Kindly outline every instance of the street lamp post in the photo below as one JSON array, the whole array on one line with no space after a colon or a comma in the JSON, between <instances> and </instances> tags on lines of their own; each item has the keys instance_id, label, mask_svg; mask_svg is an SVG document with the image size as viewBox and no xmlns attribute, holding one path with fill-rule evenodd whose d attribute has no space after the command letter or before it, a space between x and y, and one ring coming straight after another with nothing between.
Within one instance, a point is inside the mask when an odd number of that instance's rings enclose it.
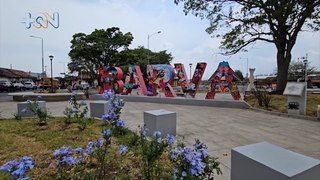
<instances>
[{"instance_id":1,"label":"street lamp post","mask_svg":"<svg viewBox=\"0 0 320 180\"><path fill-rule=\"evenodd\" d=\"M148 59L146 60L148 60L147 64L149 65L149 60L150 52L149 45L149 41L150 37L156 34L162 33L160 32L162 31L157 31L159 32L156 32L150 35L148 33Z\"/></svg>"},{"instance_id":2,"label":"street lamp post","mask_svg":"<svg viewBox=\"0 0 320 180\"><path fill-rule=\"evenodd\" d=\"M30 37L35 38L41 39L41 43L42 55L42 78L44 75L44 60L43 45L43 38L41 37L30 35Z\"/></svg>"},{"instance_id":3,"label":"street lamp post","mask_svg":"<svg viewBox=\"0 0 320 180\"><path fill-rule=\"evenodd\" d=\"M305 79L304 77L306 83L307 81L307 68L308 58L308 54L306 54L306 57L302 57L302 59L305 59L303 61L305 69Z\"/></svg>"},{"instance_id":4,"label":"street lamp post","mask_svg":"<svg viewBox=\"0 0 320 180\"><path fill-rule=\"evenodd\" d=\"M192 63L189 63L190 69L190 82L192 78L191 76L191 73Z\"/></svg>"},{"instance_id":5,"label":"street lamp post","mask_svg":"<svg viewBox=\"0 0 320 180\"><path fill-rule=\"evenodd\" d=\"M52 61L54 57L55 56L51 55L48 57L50 58L51 68L51 92L53 92L53 74L52 65Z\"/></svg>"},{"instance_id":6,"label":"street lamp post","mask_svg":"<svg viewBox=\"0 0 320 180\"><path fill-rule=\"evenodd\" d=\"M304 74L305 78L304 76L305 88L305 100L304 104L305 102L305 107L306 107L307 99L307 67L308 59L308 55L307 53L305 57L302 57L304 65L305 71L305 76ZM303 113L305 116L306 112L306 108L305 109L304 107L304 113Z\"/></svg>"}]
</instances>

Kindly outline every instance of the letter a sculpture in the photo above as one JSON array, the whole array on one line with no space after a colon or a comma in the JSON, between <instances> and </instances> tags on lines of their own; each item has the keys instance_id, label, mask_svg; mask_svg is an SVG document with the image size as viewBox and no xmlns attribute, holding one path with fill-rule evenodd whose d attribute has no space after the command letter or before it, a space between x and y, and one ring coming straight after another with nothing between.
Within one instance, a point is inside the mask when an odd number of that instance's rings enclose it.
<instances>
[{"instance_id":1,"label":"letter a sculpture","mask_svg":"<svg viewBox=\"0 0 320 180\"><path fill-rule=\"evenodd\" d=\"M211 82L210 91L207 93L206 98L207 99L214 99L215 95L216 86L218 86L222 92L226 92L230 91L231 94L234 100L239 100L240 98L240 96L237 85L233 82L234 71L231 69L228 63L229 62L222 61L224 62L220 62L218 68L210 78Z\"/></svg>"}]
</instances>

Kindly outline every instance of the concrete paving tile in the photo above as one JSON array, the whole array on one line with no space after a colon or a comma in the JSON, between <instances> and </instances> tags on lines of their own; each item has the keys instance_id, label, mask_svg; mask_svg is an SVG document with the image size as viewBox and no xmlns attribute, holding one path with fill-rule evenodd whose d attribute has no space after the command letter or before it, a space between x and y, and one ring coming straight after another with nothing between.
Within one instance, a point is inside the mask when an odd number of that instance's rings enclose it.
<instances>
[{"instance_id":1,"label":"concrete paving tile","mask_svg":"<svg viewBox=\"0 0 320 180\"><path fill-rule=\"evenodd\" d=\"M316 121L304 120L278 116L245 109L239 109L207 107L165 104L161 104L130 102L127 101L122 111L122 118L127 121L127 126L133 130L138 130L138 125L141 125L143 121L143 112L149 110L163 109L175 112L177 113L177 134L180 139L184 138L184 142L188 145L194 145L194 138L199 138L203 142L207 144L209 150L209 154L219 157L222 163L223 176L216 176L215 180L225 180L230 179L231 156L230 152L232 148L263 141L267 141L271 143L296 152L318 159L320 159L320 122ZM6 118L13 117L12 114L16 111L17 107L16 102L0 102L1 117ZM63 116L63 111L68 102L51 102L47 103L47 107L53 116Z\"/></svg>"}]
</instances>

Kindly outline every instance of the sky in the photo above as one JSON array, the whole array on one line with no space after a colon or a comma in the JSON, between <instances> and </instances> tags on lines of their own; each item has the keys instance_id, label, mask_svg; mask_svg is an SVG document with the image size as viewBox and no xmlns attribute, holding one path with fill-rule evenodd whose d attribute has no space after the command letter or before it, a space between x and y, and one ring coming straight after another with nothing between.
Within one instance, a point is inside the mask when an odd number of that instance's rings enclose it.
<instances>
[{"instance_id":1,"label":"sky","mask_svg":"<svg viewBox=\"0 0 320 180\"><path fill-rule=\"evenodd\" d=\"M203 79L209 78L214 72L221 61L228 61L232 69L242 71L245 77L247 72L247 67L256 69L254 74L270 74L275 72L276 66L276 49L273 44L262 42L255 43L247 48L248 52L242 52L232 56L221 56L219 48L221 39L213 38L204 31L210 22L190 15L184 16L182 5L176 6L173 0L54 0L30 0L26 1L18 0L0 0L0 67L17 69L25 71L41 72L41 39L29 37L32 35L43 38L44 62L48 75L50 75L50 64L49 55L55 56L52 62L53 76L61 76L60 74L67 70L67 65L70 60L68 54L70 50L72 35L80 32L89 34L96 29L106 29L110 27L119 27L123 33L131 32L134 38L129 48L135 48L139 46L147 47L148 41L148 36L161 30L161 33L152 35L149 39L149 49L156 52L166 50L172 54L174 63L183 63L187 71L189 71L189 64L192 63L192 73L197 62L207 62L207 67ZM320 70L320 32L301 32L292 53L292 61L307 55L310 65ZM53 25L49 24L46 28L29 27L29 23L21 23L27 21L30 12L32 18L44 17L43 13L48 13L51 17L56 11L59 15L59 27L55 28L57 21L51 21Z\"/></svg>"}]
</instances>

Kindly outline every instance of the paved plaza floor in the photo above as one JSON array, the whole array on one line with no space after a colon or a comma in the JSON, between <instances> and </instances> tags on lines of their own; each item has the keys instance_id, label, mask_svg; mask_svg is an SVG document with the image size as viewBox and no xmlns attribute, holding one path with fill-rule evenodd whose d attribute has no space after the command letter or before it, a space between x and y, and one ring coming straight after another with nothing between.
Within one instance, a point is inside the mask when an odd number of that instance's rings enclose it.
<instances>
[{"instance_id":1,"label":"paved plaza floor","mask_svg":"<svg viewBox=\"0 0 320 180\"><path fill-rule=\"evenodd\" d=\"M209 153L213 156L218 157L222 164L223 175L217 177L218 180L225 180L230 179L231 157L231 148L259 142L266 141L290 150L315 158L320 159L320 122L316 121L304 120L285 117L266 114L246 109L221 108L177 105L171 105L147 103L127 102L122 111L122 118L127 121L127 126L133 130L138 130L138 125L143 123L143 112L149 110L163 109L175 112L177 113L177 133L178 137L182 138L187 145L193 145L195 137L208 145ZM13 117L12 115L17 109L17 102L0 102L1 118ZM47 102L47 107L53 116L63 116L63 111L69 102Z\"/></svg>"}]
</instances>

